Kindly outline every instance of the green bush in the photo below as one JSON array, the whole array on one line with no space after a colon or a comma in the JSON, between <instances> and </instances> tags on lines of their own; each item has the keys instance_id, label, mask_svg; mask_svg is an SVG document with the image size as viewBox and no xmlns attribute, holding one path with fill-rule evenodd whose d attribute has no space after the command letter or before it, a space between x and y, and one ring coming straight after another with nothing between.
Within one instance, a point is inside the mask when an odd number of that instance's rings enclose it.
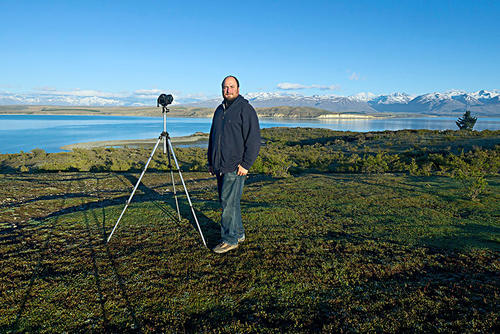
<instances>
[{"instance_id":1,"label":"green bush","mask_svg":"<svg viewBox=\"0 0 500 334\"><path fill-rule=\"evenodd\" d=\"M474 201L478 200L479 195L484 192L488 185L488 184L485 178L488 174L498 174L499 170L500 162L498 151L490 152L476 148L475 150L466 154L463 152L458 156L452 156L451 159L452 170L451 175L460 181L463 186L468 198Z\"/></svg>"},{"instance_id":2,"label":"green bush","mask_svg":"<svg viewBox=\"0 0 500 334\"><path fill-rule=\"evenodd\" d=\"M485 175L497 175L500 168L500 131L458 131L410 130L363 133L355 133L313 128L271 128L262 130L263 143L260 154L251 170L252 173L261 173L278 177L307 172L342 173L409 173L413 175L459 175L457 170L461 170L464 177L468 175L467 168L480 171ZM76 149L70 152L54 153L47 154L43 150L35 149L28 153L8 154L0 155L0 170L6 172L21 171L26 172L49 171L137 171L142 170L151 153L151 148L95 148L90 150ZM184 171L205 171L207 162L207 150L199 147L177 147L175 151L180 167ZM150 162L149 170L168 170L168 158L159 148ZM176 168L172 158L172 167ZM465 165L460 165L459 160Z\"/></svg>"},{"instance_id":3,"label":"green bush","mask_svg":"<svg viewBox=\"0 0 500 334\"><path fill-rule=\"evenodd\" d=\"M267 174L271 175L275 177L285 177L289 175L288 171L294 164L288 158L285 154L274 153L270 153L265 150L263 150L257 159L252 167L252 172L259 173Z\"/></svg>"}]
</instances>

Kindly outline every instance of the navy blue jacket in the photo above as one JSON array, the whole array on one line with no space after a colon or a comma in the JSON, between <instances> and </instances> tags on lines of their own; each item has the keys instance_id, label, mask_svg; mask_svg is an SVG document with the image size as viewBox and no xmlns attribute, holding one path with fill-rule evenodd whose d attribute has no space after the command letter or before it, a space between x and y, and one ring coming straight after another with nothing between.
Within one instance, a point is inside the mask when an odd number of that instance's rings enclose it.
<instances>
[{"instance_id":1,"label":"navy blue jacket","mask_svg":"<svg viewBox=\"0 0 500 334\"><path fill-rule=\"evenodd\" d=\"M248 170L255 161L259 152L261 138L258 118L254 108L240 94L226 110L224 102L216 108L213 118L209 138L208 153L208 163L213 168L216 173L226 173L236 171L238 164Z\"/></svg>"}]
</instances>

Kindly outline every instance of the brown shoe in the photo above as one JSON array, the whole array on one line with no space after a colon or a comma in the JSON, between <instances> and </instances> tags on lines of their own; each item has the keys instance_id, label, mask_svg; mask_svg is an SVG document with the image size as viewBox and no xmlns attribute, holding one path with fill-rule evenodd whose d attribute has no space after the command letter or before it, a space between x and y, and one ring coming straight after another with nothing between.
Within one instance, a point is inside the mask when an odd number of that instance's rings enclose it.
<instances>
[{"instance_id":1,"label":"brown shoe","mask_svg":"<svg viewBox=\"0 0 500 334\"><path fill-rule=\"evenodd\" d=\"M224 242L221 242L220 244L216 246L213 250L215 253L220 253L218 254L224 253L230 250L237 248L238 247L237 243L236 245L231 245Z\"/></svg>"}]
</instances>

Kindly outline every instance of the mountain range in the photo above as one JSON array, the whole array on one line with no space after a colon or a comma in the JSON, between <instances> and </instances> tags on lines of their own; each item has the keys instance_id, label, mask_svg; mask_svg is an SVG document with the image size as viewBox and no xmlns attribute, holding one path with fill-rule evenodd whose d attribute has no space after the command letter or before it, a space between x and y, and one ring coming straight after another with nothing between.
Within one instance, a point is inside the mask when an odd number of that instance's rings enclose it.
<instances>
[{"instance_id":1,"label":"mountain range","mask_svg":"<svg viewBox=\"0 0 500 334\"><path fill-rule=\"evenodd\" d=\"M500 91L491 91L481 90L473 93L468 93L461 91L451 91L444 93L432 93L416 96L409 95L405 93L395 93L388 95L377 95L369 93L362 93L351 96L305 96L298 94L260 93L249 94L245 96L254 107L294 106L312 107L338 113L361 113L365 114L394 113L456 116L458 112L462 113L467 109L480 116L500 116ZM208 107L214 107L220 103L220 99L212 99L188 104L189 106Z\"/></svg>"},{"instance_id":2,"label":"mountain range","mask_svg":"<svg viewBox=\"0 0 500 334\"><path fill-rule=\"evenodd\" d=\"M321 95L305 96L300 94L280 93L249 93L244 95L254 107L275 107L279 106L302 107L312 107L329 111L335 113L351 113L374 114L386 113L391 114L416 114L450 116L455 116L462 113L467 109L480 116L500 117L500 90L481 90L470 93L454 90L443 93L431 93L417 96L404 93L395 93L387 95L377 95L370 93L361 93L351 96ZM108 94L94 95L92 90L87 95L82 92L76 94L60 93L27 95L0 93L0 105L35 105L88 106L151 106L156 104L156 94L144 95L116 95ZM175 96L175 104L190 107L203 107L214 108L221 103L221 98L209 99L189 99Z\"/></svg>"}]
</instances>

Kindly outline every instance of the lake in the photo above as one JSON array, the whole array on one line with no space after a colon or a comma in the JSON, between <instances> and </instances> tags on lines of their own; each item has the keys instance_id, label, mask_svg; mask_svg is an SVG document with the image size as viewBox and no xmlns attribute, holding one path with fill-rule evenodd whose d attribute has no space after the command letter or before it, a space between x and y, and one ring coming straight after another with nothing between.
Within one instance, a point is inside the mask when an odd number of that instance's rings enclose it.
<instances>
[{"instance_id":1,"label":"lake","mask_svg":"<svg viewBox=\"0 0 500 334\"><path fill-rule=\"evenodd\" d=\"M60 147L65 145L84 142L112 140L141 139L156 138L163 131L163 122L161 117L95 116L22 115L0 115L0 153L17 153L21 151L27 152L39 147L47 152L61 152ZM457 129L455 124L456 118L446 117L428 117L422 118L355 119L313 120L260 119L261 128L276 127L311 127L326 128L334 130L363 132L374 131L410 129L430 129L434 130ZM211 118L167 118L167 130L172 137L184 136L199 132L210 132ZM500 130L500 118L479 118L475 127L476 130Z\"/></svg>"}]
</instances>

